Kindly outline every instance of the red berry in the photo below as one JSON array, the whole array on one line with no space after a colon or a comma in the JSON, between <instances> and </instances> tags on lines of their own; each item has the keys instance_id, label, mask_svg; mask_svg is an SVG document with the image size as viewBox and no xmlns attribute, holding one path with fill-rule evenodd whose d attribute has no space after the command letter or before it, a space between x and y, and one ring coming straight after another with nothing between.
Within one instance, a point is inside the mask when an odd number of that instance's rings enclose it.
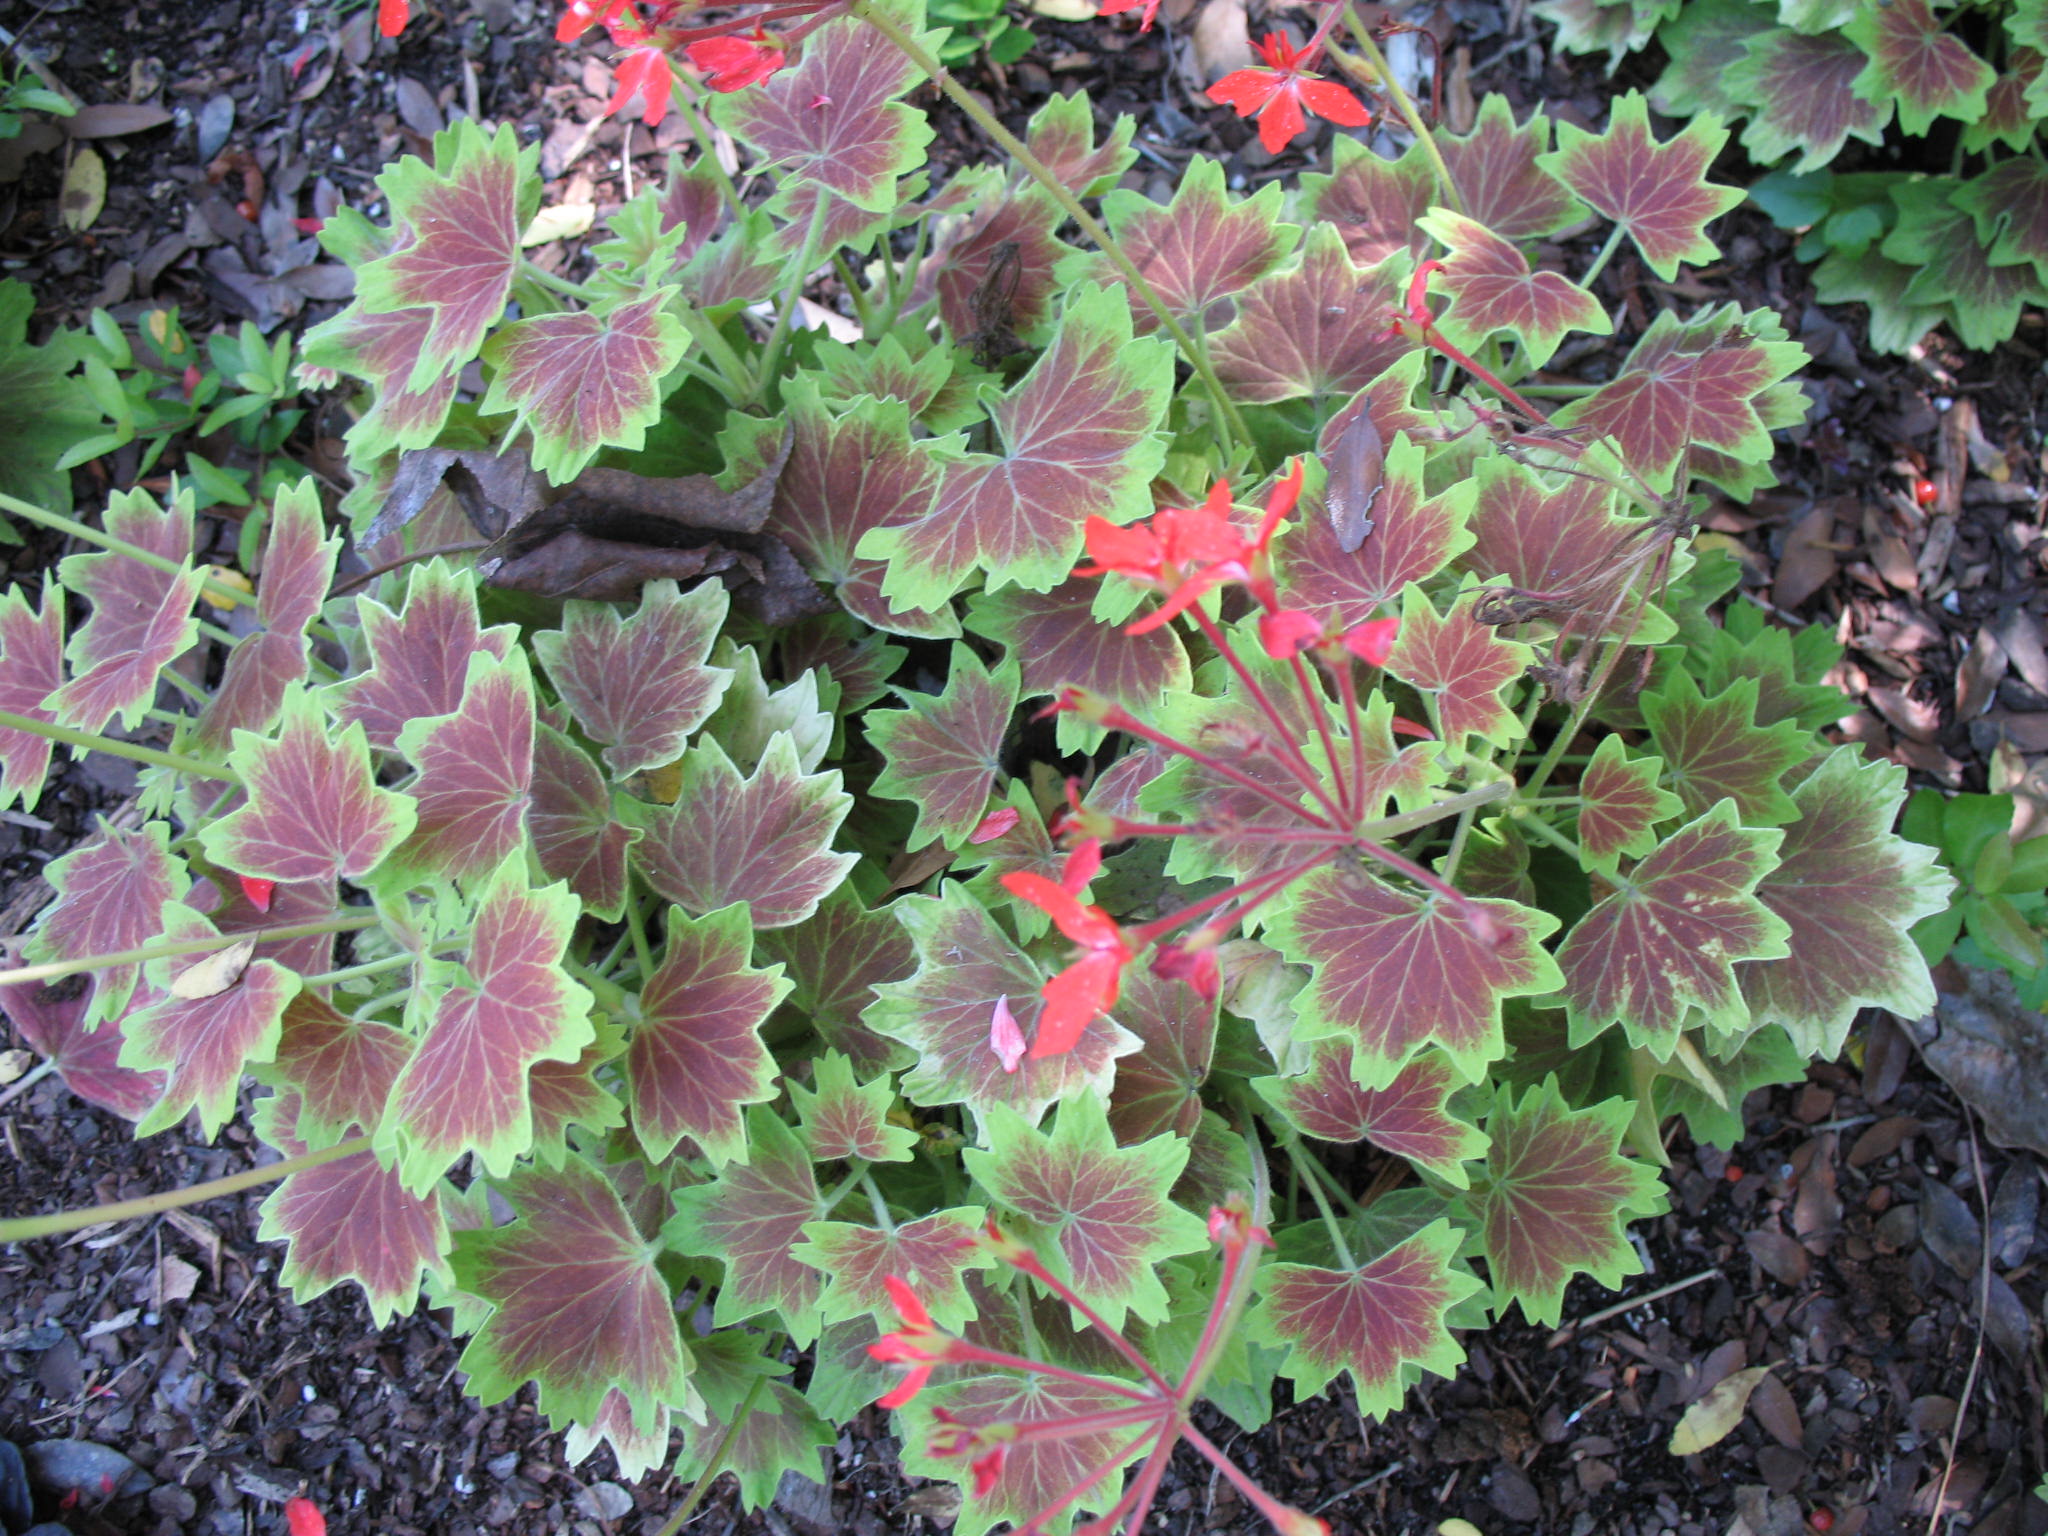
<instances>
[{"instance_id":1,"label":"red berry","mask_svg":"<svg viewBox=\"0 0 2048 1536\"><path fill-rule=\"evenodd\" d=\"M1917 504L1924 508L1932 506L1939 497L1939 487L1930 479L1922 477L1915 480L1913 486L1913 495Z\"/></svg>"},{"instance_id":2,"label":"red berry","mask_svg":"<svg viewBox=\"0 0 2048 1536\"><path fill-rule=\"evenodd\" d=\"M1745 1170L1738 1165L1731 1162L1726 1167L1724 1171L1724 1178L1731 1184L1739 1182L1745 1175Z\"/></svg>"},{"instance_id":3,"label":"red berry","mask_svg":"<svg viewBox=\"0 0 2048 1536\"><path fill-rule=\"evenodd\" d=\"M1808 1523L1813 1530L1820 1532L1830 1531L1836 1521L1833 1512L1825 1507L1817 1507L1809 1514Z\"/></svg>"}]
</instances>

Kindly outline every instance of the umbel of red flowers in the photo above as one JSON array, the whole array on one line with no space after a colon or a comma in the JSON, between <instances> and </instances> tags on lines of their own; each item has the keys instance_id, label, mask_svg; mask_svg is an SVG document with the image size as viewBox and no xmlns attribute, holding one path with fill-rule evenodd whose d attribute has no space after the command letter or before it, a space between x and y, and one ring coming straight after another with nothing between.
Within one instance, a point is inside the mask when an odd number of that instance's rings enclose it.
<instances>
[{"instance_id":1,"label":"umbel of red flowers","mask_svg":"<svg viewBox=\"0 0 2048 1536\"><path fill-rule=\"evenodd\" d=\"M1184 614L1194 620L1272 728L1264 741L1296 781L1293 793L1250 775L1215 755L1151 727L1118 706L1078 689L1065 689L1046 713L1066 712L1180 755L1287 812L1299 825L1261 829L1264 836L1298 850L1301 857L1150 922L1126 927L1081 897L1100 864L1102 844L1136 837L1211 836L1230 830L1214 823L1140 823L1085 807L1073 785L1058 831L1071 848L1058 881L1030 871L1006 874L1001 883L1014 895L1044 911L1077 951L1071 962L1045 983L1031 1057L1054 1056L1072 1049L1095 1016L1116 1006L1124 967L1154 945L1153 972L1185 980L1208 999L1221 988L1215 948L1247 915L1314 870L1352 852L1379 861L1443 898L1485 937L1485 910L1431 872L1367 836L1366 760L1354 660L1381 667L1394 646L1399 621L1380 617L1335 631L1309 612L1284 606L1272 573L1269 541L1299 500L1304 468L1298 459L1275 484L1256 532L1248 539L1230 519L1231 493L1222 481L1199 508L1164 508L1142 523L1122 527L1093 516L1085 528L1090 563L1076 569L1076 576L1119 575L1156 591L1165 600L1125 628L1127 634L1141 634ZM1259 642L1269 658L1286 663L1331 767L1317 772L1296 744L1296 732L1202 601L1221 586L1241 586L1257 604ZM1330 693L1315 682L1304 658L1313 658L1334 684L1344 724L1332 718ZM1396 718L1395 731L1428 738L1426 728ZM1001 1019L991 1038L1012 1070L1016 1059L1001 1048ZM1182 938L1166 937L1201 920Z\"/></svg>"},{"instance_id":2,"label":"umbel of red flowers","mask_svg":"<svg viewBox=\"0 0 2048 1536\"><path fill-rule=\"evenodd\" d=\"M1108 1536L1119 1527L1134 1534L1142 1529L1175 1446L1183 1438L1224 1475L1282 1536L1329 1536L1325 1522L1274 1500L1193 1424L1191 1415L1223 1344L1248 1302L1257 1249L1272 1243L1245 1200L1237 1196L1209 1212L1208 1236L1222 1248L1222 1272L1207 1321L1185 1372L1178 1382L1169 1382L1133 1344L1044 1266L1028 1245L1004 1235L991 1221L984 1240L998 1258L1038 1282L1084 1317L1138 1373L1139 1381L1093 1375L976 1345L936 1327L922 1302L904 1281L891 1275L884 1281L904 1325L868 1348L874 1359L906 1367L902 1381L877 1404L895 1409L915 1397L938 1365L958 1365L1023 1371L1091 1386L1127 1401L1119 1406L1056 1418L968 1423L940 1408L932 1412L937 1426L927 1449L940 1458L967 1462L976 1498L986 1498L1000 1483L1009 1456L1029 1443L1125 1433L1115 1450L1015 1532L1015 1536L1038 1536L1143 1450L1140 1468L1107 1513L1076 1528L1073 1536Z\"/></svg>"}]
</instances>

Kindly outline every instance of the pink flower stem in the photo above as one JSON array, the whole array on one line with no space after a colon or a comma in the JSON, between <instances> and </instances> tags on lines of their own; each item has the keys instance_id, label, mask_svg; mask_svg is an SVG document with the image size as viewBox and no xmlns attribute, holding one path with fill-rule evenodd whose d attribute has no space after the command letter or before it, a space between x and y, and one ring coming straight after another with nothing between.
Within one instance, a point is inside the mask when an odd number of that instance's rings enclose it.
<instances>
[{"instance_id":1,"label":"pink flower stem","mask_svg":"<svg viewBox=\"0 0 2048 1536\"><path fill-rule=\"evenodd\" d=\"M1549 419L1547 415L1498 378L1496 374L1447 341L1435 325L1432 317L1426 319L1419 315L1410 318L1419 330L1422 342L1488 385L1532 422L1548 425Z\"/></svg>"},{"instance_id":2,"label":"pink flower stem","mask_svg":"<svg viewBox=\"0 0 2048 1536\"><path fill-rule=\"evenodd\" d=\"M1341 696L1344 704L1351 747L1351 802L1354 815L1362 816L1365 808L1363 803L1365 775L1363 730L1352 663L1347 656L1334 667Z\"/></svg>"},{"instance_id":3,"label":"pink flower stem","mask_svg":"<svg viewBox=\"0 0 2048 1536\"><path fill-rule=\"evenodd\" d=\"M1156 1394L1146 1392L1134 1386L1111 1379L1074 1371L1026 1357L986 1349L955 1339L953 1348L943 1355L935 1357L933 1363L993 1365L1046 1376L1082 1385L1098 1386L1141 1403L1156 1403Z\"/></svg>"},{"instance_id":4,"label":"pink flower stem","mask_svg":"<svg viewBox=\"0 0 2048 1536\"><path fill-rule=\"evenodd\" d=\"M1249 1242L1233 1242L1225 1245L1224 1265L1204 1330L1192 1355L1181 1389L1183 1407L1189 1406L1206 1378L1208 1357L1224 1329L1232 1295L1239 1275L1245 1266Z\"/></svg>"},{"instance_id":5,"label":"pink flower stem","mask_svg":"<svg viewBox=\"0 0 2048 1536\"><path fill-rule=\"evenodd\" d=\"M1054 1503L1042 1510L1015 1532L1013 1536L1044 1536L1046 1522L1055 1520L1119 1468L1128 1457L1147 1442L1161 1435L1161 1428L1148 1428L1145 1432L1125 1444Z\"/></svg>"},{"instance_id":6,"label":"pink flower stem","mask_svg":"<svg viewBox=\"0 0 2048 1536\"><path fill-rule=\"evenodd\" d=\"M1171 1398L1173 1389L1144 1355L1073 1290L1054 1276L1035 1256L1027 1254L1024 1258L1012 1258L1009 1262L1038 1281L1082 1315L1095 1329L1161 1393ZM1042 1370L1047 1369L1033 1363L1027 1369ZM1125 1389L1140 1397L1148 1396L1133 1389ZM1076 1378L1093 1381L1099 1378ZM1046 1370L1046 1374L1062 1374Z\"/></svg>"},{"instance_id":7,"label":"pink flower stem","mask_svg":"<svg viewBox=\"0 0 2048 1536\"><path fill-rule=\"evenodd\" d=\"M1308 669L1297 653L1289 658L1289 662L1324 748L1330 773L1338 775L1338 800L1349 822L1354 821L1359 813L1356 799L1347 789L1329 720L1327 695L1312 683Z\"/></svg>"},{"instance_id":8,"label":"pink flower stem","mask_svg":"<svg viewBox=\"0 0 2048 1536\"><path fill-rule=\"evenodd\" d=\"M1184 1425L1182 1433L1190 1444L1217 1468L1277 1530L1284 1532L1300 1529L1300 1512L1275 1500L1246 1475L1233 1461L1194 1426L1190 1423Z\"/></svg>"},{"instance_id":9,"label":"pink flower stem","mask_svg":"<svg viewBox=\"0 0 2048 1536\"><path fill-rule=\"evenodd\" d=\"M1124 1528L1135 1536L1141 1530L1171 1457L1172 1450L1178 1438L1177 1434L1162 1433L1145 1462L1115 1507L1099 1518L1077 1529L1074 1536L1108 1536L1121 1521L1127 1521Z\"/></svg>"},{"instance_id":10,"label":"pink flower stem","mask_svg":"<svg viewBox=\"0 0 2048 1536\"><path fill-rule=\"evenodd\" d=\"M1398 871L1463 910L1470 908L1471 898L1455 889L1429 870L1389 848L1361 837L1354 840L1354 846L1362 853Z\"/></svg>"},{"instance_id":11,"label":"pink flower stem","mask_svg":"<svg viewBox=\"0 0 2048 1536\"><path fill-rule=\"evenodd\" d=\"M1154 1396L1143 1405L1071 1415L1031 1422L1005 1421L1007 1443L1012 1445L1069 1439L1082 1434L1120 1429L1139 1424L1147 1425L1147 1436L1158 1433L1162 1420L1175 1417L1175 1406ZM1098 1385L1109 1385L1104 1379L1092 1378Z\"/></svg>"},{"instance_id":12,"label":"pink flower stem","mask_svg":"<svg viewBox=\"0 0 2048 1536\"><path fill-rule=\"evenodd\" d=\"M1348 825L1352 819L1344 807L1331 797L1294 742L1294 729L1285 719L1216 624L1198 605L1191 610L1203 632L1242 682L1259 708L1274 728L1274 740L1283 759L1337 825Z\"/></svg>"},{"instance_id":13,"label":"pink flower stem","mask_svg":"<svg viewBox=\"0 0 2048 1536\"><path fill-rule=\"evenodd\" d=\"M660 29L670 48L712 38L750 31L767 23L794 17L811 16L828 7L819 3L776 6L764 11L700 27L673 29Z\"/></svg>"},{"instance_id":14,"label":"pink flower stem","mask_svg":"<svg viewBox=\"0 0 2048 1536\"><path fill-rule=\"evenodd\" d=\"M1271 787L1212 756L1155 730L1124 711L1118 709L1104 724L1183 756L1277 806L1326 830L1335 830L1332 823Z\"/></svg>"},{"instance_id":15,"label":"pink flower stem","mask_svg":"<svg viewBox=\"0 0 2048 1536\"><path fill-rule=\"evenodd\" d=\"M1329 856L1325 853L1286 868L1239 883L1151 922L1125 929L1126 936L1135 941L1132 948L1140 949L1189 922L1250 893L1254 893L1240 911L1248 911L1296 879L1327 862ZM1355 840L1346 837L1346 845Z\"/></svg>"}]
</instances>

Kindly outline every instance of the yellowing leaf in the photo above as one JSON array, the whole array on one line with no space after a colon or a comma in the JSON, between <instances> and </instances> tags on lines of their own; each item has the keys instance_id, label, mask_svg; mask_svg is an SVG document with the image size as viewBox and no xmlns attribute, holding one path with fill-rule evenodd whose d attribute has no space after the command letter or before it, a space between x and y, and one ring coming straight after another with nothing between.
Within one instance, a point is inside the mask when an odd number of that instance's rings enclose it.
<instances>
[{"instance_id":1,"label":"yellowing leaf","mask_svg":"<svg viewBox=\"0 0 2048 1536\"><path fill-rule=\"evenodd\" d=\"M582 235L592 227L595 210L593 204L557 204L541 210L533 219L519 239L521 247L531 247Z\"/></svg>"},{"instance_id":2,"label":"yellowing leaf","mask_svg":"<svg viewBox=\"0 0 2048 1536\"><path fill-rule=\"evenodd\" d=\"M1484 1536L1477 1527L1465 1520L1454 1518L1440 1523L1437 1529L1437 1536Z\"/></svg>"},{"instance_id":3,"label":"yellowing leaf","mask_svg":"<svg viewBox=\"0 0 2048 1536\"><path fill-rule=\"evenodd\" d=\"M174 977L169 988L171 996L184 1001L196 1001L219 995L238 980L254 955L255 939L242 940L227 948L206 956Z\"/></svg>"},{"instance_id":4,"label":"yellowing leaf","mask_svg":"<svg viewBox=\"0 0 2048 1536\"><path fill-rule=\"evenodd\" d=\"M60 198L60 222L71 232L82 232L92 225L103 209L107 187L105 165L97 152L87 147L77 150L64 177Z\"/></svg>"},{"instance_id":5,"label":"yellowing leaf","mask_svg":"<svg viewBox=\"0 0 2048 1536\"><path fill-rule=\"evenodd\" d=\"M1735 1372L1717 1384L1686 1410L1673 1434L1669 1447L1671 1454L1681 1456L1696 1454L1722 1441L1738 1424L1757 1385L1770 1372L1771 1366L1758 1366Z\"/></svg>"},{"instance_id":6,"label":"yellowing leaf","mask_svg":"<svg viewBox=\"0 0 2048 1536\"><path fill-rule=\"evenodd\" d=\"M255 592L253 584L245 574L231 568L215 565L205 567L205 574L212 589L229 589L251 595ZM213 590L209 590L204 596L209 605L223 611L230 611L238 605L235 601L217 596Z\"/></svg>"}]
</instances>

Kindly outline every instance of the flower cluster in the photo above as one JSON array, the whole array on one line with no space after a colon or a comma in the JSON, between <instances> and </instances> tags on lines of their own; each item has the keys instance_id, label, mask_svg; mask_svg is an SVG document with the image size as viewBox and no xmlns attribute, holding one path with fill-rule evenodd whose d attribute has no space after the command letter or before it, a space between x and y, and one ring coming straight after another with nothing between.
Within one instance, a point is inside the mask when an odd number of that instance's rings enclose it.
<instances>
[{"instance_id":1,"label":"flower cluster","mask_svg":"<svg viewBox=\"0 0 2048 1536\"><path fill-rule=\"evenodd\" d=\"M1119 1406L1033 1421L971 1419L937 1408L927 1450L943 1459L966 1462L976 1498L987 1498L1001 1486L1011 1458L1022 1446L1114 1432L1136 1432L1121 1449L1094 1467L1020 1529L1038 1533L1082 1501L1140 1451L1146 1452L1138 1472L1106 1514L1080 1529L1103 1536L1119 1527L1133 1533L1142 1530L1175 1445L1184 1438L1241 1492L1281 1536L1329 1536L1326 1523L1272 1499L1192 1423L1192 1413L1217 1357L1249 1298L1257 1249L1273 1245L1244 1198L1234 1197L1209 1212L1208 1235L1222 1250L1221 1276L1202 1335L1179 1382L1169 1382L1142 1352L1044 1264L1029 1245L1003 1233L991 1220L981 1242L1000 1260L1039 1284L1086 1319L1136 1374L1137 1380L1088 1374L975 1344L937 1328L922 1301L904 1280L890 1275L884 1283L903 1325L867 1348L873 1359L907 1367L901 1381L877 1402L892 1410L913 1400L941 1364L1010 1369L1093 1386L1123 1401Z\"/></svg>"},{"instance_id":2,"label":"flower cluster","mask_svg":"<svg viewBox=\"0 0 2048 1536\"><path fill-rule=\"evenodd\" d=\"M1322 31L1309 45L1296 50L1282 33L1271 32L1255 46L1265 65L1237 70L1217 81L1207 92L1212 102L1233 107L1241 118L1258 116L1260 142L1269 154L1277 154L1307 127L1307 114L1312 113L1345 127L1364 127L1372 121L1372 114L1346 87L1320 77L1309 68L1321 51Z\"/></svg>"}]
</instances>

